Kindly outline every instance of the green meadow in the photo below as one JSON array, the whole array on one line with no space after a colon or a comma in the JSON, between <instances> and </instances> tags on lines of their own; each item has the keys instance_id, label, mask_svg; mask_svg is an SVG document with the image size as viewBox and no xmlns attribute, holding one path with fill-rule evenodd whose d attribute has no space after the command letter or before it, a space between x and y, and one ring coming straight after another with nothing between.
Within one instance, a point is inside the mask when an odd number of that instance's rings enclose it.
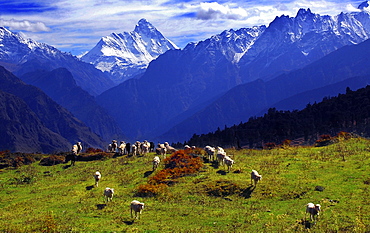
<instances>
[{"instance_id":1,"label":"green meadow","mask_svg":"<svg viewBox=\"0 0 370 233\"><path fill-rule=\"evenodd\" d=\"M284 146L268 150L240 150L226 149L227 154L234 159L235 163L229 173L225 167L205 160L199 172L172 180L153 196L138 195L138 189L164 168L162 162L156 171L152 172L153 153L140 157L118 156L92 161L77 161L75 165L59 164L52 166L40 166L39 161L14 168L5 168L0 171L0 232L233 232L370 232L370 203L369 199L370 177L370 141L362 138L353 138L322 147L302 147ZM309 220L309 216L305 216L305 205L310 202L322 205L322 210L316 223ZM133 219L130 215L129 205L132 200L144 202L145 206L140 219ZM251 186L250 173L252 169L257 170L263 177L256 187ZM102 191L107 187L114 188L115 193L112 202L105 202ZM94 187L93 173L98 170L102 173L102 178L98 187Z\"/></svg>"}]
</instances>

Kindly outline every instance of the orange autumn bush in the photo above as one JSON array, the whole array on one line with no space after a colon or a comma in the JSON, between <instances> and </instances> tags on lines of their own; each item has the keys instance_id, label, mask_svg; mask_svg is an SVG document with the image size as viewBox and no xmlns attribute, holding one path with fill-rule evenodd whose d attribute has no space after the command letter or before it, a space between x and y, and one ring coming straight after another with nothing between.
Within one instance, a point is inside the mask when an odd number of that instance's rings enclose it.
<instances>
[{"instance_id":1,"label":"orange autumn bush","mask_svg":"<svg viewBox=\"0 0 370 233\"><path fill-rule=\"evenodd\" d=\"M148 184L140 185L135 195L138 196L154 196L158 194L163 192L164 188L171 184L176 183L176 179L185 176L198 172L203 166L203 160L199 157L188 154L189 150L179 150L164 160L165 168L156 173L153 177L149 178Z\"/></svg>"}]
</instances>

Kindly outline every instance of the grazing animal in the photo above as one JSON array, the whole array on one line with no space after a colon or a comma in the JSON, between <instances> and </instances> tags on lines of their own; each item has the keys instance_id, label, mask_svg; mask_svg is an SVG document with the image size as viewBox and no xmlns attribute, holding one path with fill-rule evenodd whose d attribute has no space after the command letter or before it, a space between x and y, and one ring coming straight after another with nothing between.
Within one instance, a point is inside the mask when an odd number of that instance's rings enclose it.
<instances>
[{"instance_id":1,"label":"grazing animal","mask_svg":"<svg viewBox=\"0 0 370 233\"><path fill-rule=\"evenodd\" d=\"M218 147L216 147L215 151L218 162L219 166L220 165L224 163L225 156L227 156L226 153L223 149L224 148Z\"/></svg>"},{"instance_id":2,"label":"grazing animal","mask_svg":"<svg viewBox=\"0 0 370 233\"><path fill-rule=\"evenodd\" d=\"M140 141L136 141L134 145L136 146L136 155L140 155L141 153L141 142Z\"/></svg>"},{"instance_id":3,"label":"grazing animal","mask_svg":"<svg viewBox=\"0 0 370 233\"><path fill-rule=\"evenodd\" d=\"M149 151L152 152L154 152L155 146L154 142L150 142L150 147Z\"/></svg>"},{"instance_id":4,"label":"grazing animal","mask_svg":"<svg viewBox=\"0 0 370 233\"><path fill-rule=\"evenodd\" d=\"M72 150L71 151L74 155L78 155L82 149L82 147L81 142L78 142L72 146Z\"/></svg>"},{"instance_id":5,"label":"grazing animal","mask_svg":"<svg viewBox=\"0 0 370 233\"><path fill-rule=\"evenodd\" d=\"M207 146L204 147L204 149L206 152L208 156L208 160L211 161L215 160L214 159L215 152L215 148L207 145Z\"/></svg>"},{"instance_id":6,"label":"grazing animal","mask_svg":"<svg viewBox=\"0 0 370 233\"><path fill-rule=\"evenodd\" d=\"M77 143L73 145L71 151L72 153L68 155L67 154L66 161L66 162L71 161L71 166L75 165L75 160L76 162L77 157L81 151L82 149L82 147L81 142L77 142Z\"/></svg>"},{"instance_id":7,"label":"grazing animal","mask_svg":"<svg viewBox=\"0 0 370 233\"><path fill-rule=\"evenodd\" d=\"M162 144L158 143L156 150L156 154L158 155L162 155L163 157L164 158L165 158L167 151L166 146L165 148L164 144Z\"/></svg>"},{"instance_id":8,"label":"grazing animal","mask_svg":"<svg viewBox=\"0 0 370 233\"><path fill-rule=\"evenodd\" d=\"M235 163L234 160L232 160L229 156L225 156L224 159L224 163L228 168L228 172L230 172L230 170L233 164Z\"/></svg>"},{"instance_id":9,"label":"grazing animal","mask_svg":"<svg viewBox=\"0 0 370 233\"><path fill-rule=\"evenodd\" d=\"M141 145L141 154L145 156L145 154L146 156L148 152L149 154L150 144L150 143L146 141L144 141Z\"/></svg>"},{"instance_id":10,"label":"grazing animal","mask_svg":"<svg viewBox=\"0 0 370 233\"><path fill-rule=\"evenodd\" d=\"M130 209L131 217L133 217L133 213L132 213L134 210L135 214L135 219L139 218L139 220L141 215L143 208L144 210L144 203L142 203L136 200L135 200L133 201L132 201L130 205Z\"/></svg>"},{"instance_id":11,"label":"grazing animal","mask_svg":"<svg viewBox=\"0 0 370 233\"><path fill-rule=\"evenodd\" d=\"M77 142L77 156L82 150L82 146L81 142Z\"/></svg>"},{"instance_id":12,"label":"grazing animal","mask_svg":"<svg viewBox=\"0 0 370 233\"><path fill-rule=\"evenodd\" d=\"M255 186L256 186L258 182L262 179L262 175L259 174L256 170L252 170L251 175L251 185L253 185L253 181Z\"/></svg>"},{"instance_id":13,"label":"grazing animal","mask_svg":"<svg viewBox=\"0 0 370 233\"><path fill-rule=\"evenodd\" d=\"M185 145L184 147L185 151L186 149L190 149L192 148L188 145Z\"/></svg>"},{"instance_id":14,"label":"grazing animal","mask_svg":"<svg viewBox=\"0 0 370 233\"><path fill-rule=\"evenodd\" d=\"M310 216L311 221L316 221L316 220L319 215L320 210L321 212L321 205L319 204L308 203L306 206L306 210L305 219L307 215L307 213L311 215Z\"/></svg>"},{"instance_id":15,"label":"grazing animal","mask_svg":"<svg viewBox=\"0 0 370 233\"><path fill-rule=\"evenodd\" d=\"M153 171L156 170L156 169L158 166L160 162L160 158L157 156L155 156L152 162L153 164L153 170L152 168Z\"/></svg>"},{"instance_id":16,"label":"grazing animal","mask_svg":"<svg viewBox=\"0 0 370 233\"><path fill-rule=\"evenodd\" d=\"M95 186L98 187L98 182L100 181L101 177L101 173L98 171L96 171L93 176L94 176L95 182Z\"/></svg>"},{"instance_id":17,"label":"grazing animal","mask_svg":"<svg viewBox=\"0 0 370 233\"><path fill-rule=\"evenodd\" d=\"M126 143L123 141L121 141L119 146L118 149L120 155L123 155L125 153Z\"/></svg>"},{"instance_id":18,"label":"grazing animal","mask_svg":"<svg viewBox=\"0 0 370 233\"><path fill-rule=\"evenodd\" d=\"M167 153L171 154L177 151L174 147L170 146L168 142L165 142L164 145L167 150Z\"/></svg>"},{"instance_id":19,"label":"grazing animal","mask_svg":"<svg viewBox=\"0 0 370 233\"><path fill-rule=\"evenodd\" d=\"M130 155L131 151L131 143L126 143L126 149L127 155Z\"/></svg>"},{"instance_id":20,"label":"grazing animal","mask_svg":"<svg viewBox=\"0 0 370 233\"><path fill-rule=\"evenodd\" d=\"M111 147L111 151L109 151L115 153L118 147L117 141L116 140L112 140Z\"/></svg>"},{"instance_id":21,"label":"grazing animal","mask_svg":"<svg viewBox=\"0 0 370 233\"><path fill-rule=\"evenodd\" d=\"M108 144L107 151L107 152L111 152L112 150L112 144Z\"/></svg>"},{"instance_id":22,"label":"grazing animal","mask_svg":"<svg viewBox=\"0 0 370 233\"><path fill-rule=\"evenodd\" d=\"M131 147L131 151L133 156L136 156L138 153L138 149L136 145L134 143Z\"/></svg>"},{"instance_id":23,"label":"grazing animal","mask_svg":"<svg viewBox=\"0 0 370 233\"><path fill-rule=\"evenodd\" d=\"M104 191L104 195L107 202L112 201L112 200L114 193L114 189L110 188L107 187Z\"/></svg>"}]
</instances>

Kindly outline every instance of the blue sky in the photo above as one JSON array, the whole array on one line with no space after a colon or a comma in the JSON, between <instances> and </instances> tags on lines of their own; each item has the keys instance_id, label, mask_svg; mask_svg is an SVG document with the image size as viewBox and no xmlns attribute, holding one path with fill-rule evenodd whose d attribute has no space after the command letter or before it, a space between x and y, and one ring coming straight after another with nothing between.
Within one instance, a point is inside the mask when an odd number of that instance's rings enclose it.
<instances>
[{"instance_id":1,"label":"blue sky","mask_svg":"<svg viewBox=\"0 0 370 233\"><path fill-rule=\"evenodd\" d=\"M46 43L66 52L78 55L93 48L102 36L106 36L114 32L117 33L133 31L136 24L141 18L145 18L165 36L181 48L190 42L204 40L213 35L218 34L225 30L260 25L267 25L277 16L285 15L294 16L300 8L310 8L313 13L334 16L342 12L356 11L357 6L365 1L343 0L262 0L258 1L252 0L225 0L219 1L167 0L55 0L51 1L43 0L0 0L0 26L4 26L14 32L20 32L25 36L37 41Z\"/></svg>"}]
</instances>

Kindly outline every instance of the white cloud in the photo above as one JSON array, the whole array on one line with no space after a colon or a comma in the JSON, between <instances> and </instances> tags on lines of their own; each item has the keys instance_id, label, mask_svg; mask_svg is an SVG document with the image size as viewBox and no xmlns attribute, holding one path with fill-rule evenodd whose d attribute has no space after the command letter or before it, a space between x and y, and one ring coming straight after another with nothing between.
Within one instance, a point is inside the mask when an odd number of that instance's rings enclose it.
<instances>
[{"instance_id":1,"label":"white cloud","mask_svg":"<svg viewBox=\"0 0 370 233\"><path fill-rule=\"evenodd\" d=\"M198 19L208 20L211 19L234 19L232 20L242 19L248 16L248 13L243 8L239 7L235 8L231 8L227 5L222 5L216 2L212 2L210 3L200 3L199 8L196 15Z\"/></svg>"},{"instance_id":2,"label":"white cloud","mask_svg":"<svg viewBox=\"0 0 370 233\"><path fill-rule=\"evenodd\" d=\"M20 21L13 19L8 20L2 19L0 19L0 25L7 27L9 27L10 30L22 30L26 31L35 32L50 31L50 28L45 25L44 23L40 22L31 22L27 20Z\"/></svg>"},{"instance_id":3,"label":"white cloud","mask_svg":"<svg viewBox=\"0 0 370 233\"><path fill-rule=\"evenodd\" d=\"M326 14L334 16L343 11L347 12L357 10L352 4L357 4L357 0L274 0L264 1L242 0L203 1L191 0L86 0L81 1L71 0L57 0L53 1L29 0L30 1L39 1L39 5L48 4L39 12L34 10L30 13L23 11L15 13L10 11L1 15L0 25L6 26L15 31L23 31L29 36L37 41L47 43L65 51L79 52L89 50L98 42L101 37L106 36L113 32L119 33L132 31L139 20L144 17L150 22L165 36L175 42L178 46L183 47L189 42L195 42L206 39L210 36L232 28L236 29L261 25L268 25L276 16L287 15L294 17L300 8L310 8L312 12L322 15Z\"/></svg>"}]
</instances>

